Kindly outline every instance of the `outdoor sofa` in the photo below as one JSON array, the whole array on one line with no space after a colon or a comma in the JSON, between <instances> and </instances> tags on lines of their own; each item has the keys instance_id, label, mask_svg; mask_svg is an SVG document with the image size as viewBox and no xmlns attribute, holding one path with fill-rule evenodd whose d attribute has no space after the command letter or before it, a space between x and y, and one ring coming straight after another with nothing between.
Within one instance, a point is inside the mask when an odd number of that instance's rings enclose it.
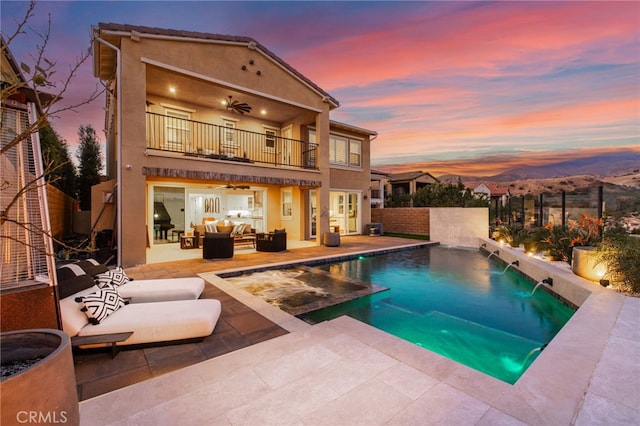
<instances>
[{"instance_id":1,"label":"outdoor sofa","mask_svg":"<svg viewBox=\"0 0 640 426\"><path fill-rule=\"evenodd\" d=\"M71 336L74 347L86 344L102 346L109 344L113 346L184 341L206 337L212 333L221 313L221 304L219 300L211 299L198 299L204 287L204 281L199 277L158 280L145 280L126 282L117 274L125 274L120 270L111 270L107 273L91 275L76 264L72 268L67 265L58 268L58 277L67 277L57 282L60 299L60 308L63 330ZM100 275L103 279L110 274L115 278L108 284L102 283L103 287L98 287ZM68 272L73 271L73 277ZM103 268L96 268L93 272Z\"/></svg>"}]
</instances>

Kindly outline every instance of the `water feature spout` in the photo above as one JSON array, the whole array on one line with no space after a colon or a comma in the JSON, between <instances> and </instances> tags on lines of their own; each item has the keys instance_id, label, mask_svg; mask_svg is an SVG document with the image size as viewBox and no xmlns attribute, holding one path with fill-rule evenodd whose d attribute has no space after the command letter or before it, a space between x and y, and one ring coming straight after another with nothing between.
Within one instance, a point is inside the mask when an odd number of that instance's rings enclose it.
<instances>
[{"instance_id":1,"label":"water feature spout","mask_svg":"<svg viewBox=\"0 0 640 426\"><path fill-rule=\"evenodd\" d=\"M537 352L542 352L548 345L548 343L546 343L541 346L533 349L527 354L522 364L523 366L527 365L527 363L531 356Z\"/></svg>"},{"instance_id":2,"label":"water feature spout","mask_svg":"<svg viewBox=\"0 0 640 426\"><path fill-rule=\"evenodd\" d=\"M540 286L545 283L543 281L539 281L541 282L538 282L534 288L531 293L532 296L538 288Z\"/></svg>"},{"instance_id":3,"label":"water feature spout","mask_svg":"<svg viewBox=\"0 0 640 426\"><path fill-rule=\"evenodd\" d=\"M509 268L513 266L518 266L519 268L519 261L517 260L513 262L505 267L505 268L502 272L502 274L506 273L506 272Z\"/></svg>"},{"instance_id":4,"label":"water feature spout","mask_svg":"<svg viewBox=\"0 0 640 426\"><path fill-rule=\"evenodd\" d=\"M553 279L550 277L548 277L537 283L532 292L530 293L533 295L538 287L543 284L546 284L550 286L553 286Z\"/></svg>"},{"instance_id":5,"label":"water feature spout","mask_svg":"<svg viewBox=\"0 0 640 426\"><path fill-rule=\"evenodd\" d=\"M487 260L491 258L492 255L499 255L499 250L495 250L489 254L487 258Z\"/></svg>"}]
</instances>

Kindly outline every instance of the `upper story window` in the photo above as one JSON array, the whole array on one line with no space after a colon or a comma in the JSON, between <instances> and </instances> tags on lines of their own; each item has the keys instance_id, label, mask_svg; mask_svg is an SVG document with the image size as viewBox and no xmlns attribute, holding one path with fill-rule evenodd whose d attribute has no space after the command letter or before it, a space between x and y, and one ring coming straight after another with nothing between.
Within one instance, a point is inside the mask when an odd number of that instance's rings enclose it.
<instances>
[{"instance_id":1,"label":"upper story window","mask_svg":"<svg viewBox=\"0 0 640 426\"><path fill-rule=\"evenodd\" d=\"M236 134L235 136L236 123L234 120L223 119L223 127L224 125L223 134L223 145L227 147L237 147Z\"/></svg>"},{"instance_id":2,"label":"upper story window","mask_svg":"<svg viewBox=\"0 0 640 426\"><path fill-rule=\"evenodd\" d=\"M265 150L270 151L274 151L276 147L277 135L277 129L272 128L264 126L265 130Z\"/></svg>"},{"instance_id":3,"label":"upper story window","mask_svg":"<svg viewBox=\"0 0 640 426\"><path fill-rule=\"evenodd\" d=\"M191 116L188 112L167 109L165 112L166 117L165 142L165 149L173 151L183 151L184 147L188 144L190 136L190 122Z\"/></svg>"},{"instance_id":4,"label":"upper story window","mask_svg":"<svg viewBox=\"0 0 640 426\"><path fill-rule=\"evenodd\" d=\"M330 138L330 162L334 164L347 165L348 151L347 153L348 145L348 140L347 138L331 135Z\"/></svg>"},{"instance_id":5,"label":"upper story window","mask_svg":"<svg viewBox=\"0 0 640 426\"><path fill-rule=\"evenodd\" d=\"M360 140L332 134L329 139L330 147L330 163L332 164L353 167L362 167L362 141ZM309 133L309 141L316 144L316 133L312 129Z\"/></svg>"},{"instance_id":6,"label":"upper story window","mask_svg":"<svg viewBox=\"0 0 640 426\"><path fill-rule=\"evenodd\" d=\"M354 166L361 167L361 141L355 140L350 140L349 145L349 165Z\"/></svg>"},{"instance_id":7,"label":"upper story window","mask_svg":"<svg viewBox=\"0 0 640 426\"><path fill-rule=\"evenodd\" d=\"M343 165L353 167L361 167L361 141L356 139L352 139L345 137L330 135L330 161L332 164Z\"/></svg>"}]
</instances>

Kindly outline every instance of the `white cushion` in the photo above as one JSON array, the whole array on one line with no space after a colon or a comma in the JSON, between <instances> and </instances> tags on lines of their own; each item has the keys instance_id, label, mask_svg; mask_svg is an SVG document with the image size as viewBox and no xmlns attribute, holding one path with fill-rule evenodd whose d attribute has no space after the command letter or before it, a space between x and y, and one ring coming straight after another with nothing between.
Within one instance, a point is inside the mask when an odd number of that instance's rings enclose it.
<instances>
[{"instance_id":1,"label":"white cushion","mask_svg":"<svg viewBox=\"0 0 640 426\"><path fill-rule=\"evenodd\" d=\"M233 235L241 235L244 231L245 225L246 224L241 222L236 224L235 224L233 229L232 232Z\"/></svg>"},{"instance_id":2,"label":"white cushion","mask_svg":"<svg viewBox=\"0 0 640 426\"><path fill-rule=\"evenodd\" d=\"M205 284L203 279L199 277L187 277L185 278L157 279L149 280L138 280L130 281L125 285L118 287L118 291L122 297L126 299L131 303L140 303L155 302L177 300L184 300L197 299L201 294L204 289Z\"/></svg>"},{"instance_id":3,"label":"white cushion","mask_svg":"<svg viewBox=\"0 0 640 426\"><path fill-rule=\"evenodd\" d=\"M160 342L204 337L210 335L213 331L221 313L221 302L214 299L200 299L198 300L188 300L150 303L130 304L123 307L115 312L99 324L95 325L88 325L81 329L78 335L85 336L133 331L133 335L123 342L117 343L121 345Z\"/></svg>"}]
</instances>

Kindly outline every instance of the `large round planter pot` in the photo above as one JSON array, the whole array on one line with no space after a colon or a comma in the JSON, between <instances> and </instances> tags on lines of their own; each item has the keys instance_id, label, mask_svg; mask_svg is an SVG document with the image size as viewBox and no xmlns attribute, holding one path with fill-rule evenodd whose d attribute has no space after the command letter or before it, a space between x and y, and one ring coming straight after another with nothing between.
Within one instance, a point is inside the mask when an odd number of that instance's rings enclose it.
<instances>
[{"instance_id":1,"label":"large round planter pot","mask_svg":"<svg viewBox=\"0 0 640 426\"><path fill-rule=\"evenodd\" d=\"M65 332L52 329L32 329L0 333L0 347L2 368L3 372L0 384L1 406L0 425L30 424L56 424L79 425L79 409L74 367L70 338ZM11 374L8 366L22 363L26 360L34 360L31 365L25 364L24 368L11 368Z\"/></svg>"},{"instance_id":2,"label":"large round planter pot","mask_svg":"<svg viewBox=\"0 0 640 426\"><path fill-rule=\"evenodd\" d=\"M574 274L591 281L599 281L606 274L606 268L604 264L596 264L595 247L587 246L574 246L572 256L572 270Z\"/></svg>"},{"instance_id":3,"label":"large round planter pot","mask_svg":"<svg viewBox=\"0 0 640 426\"><path fill-rule=\"evenodd\" d=\"M323 244L328 247L338 247L340 244L340 234L336 232L326 232L323 236Z\"/></svg>"}]
</instances>

